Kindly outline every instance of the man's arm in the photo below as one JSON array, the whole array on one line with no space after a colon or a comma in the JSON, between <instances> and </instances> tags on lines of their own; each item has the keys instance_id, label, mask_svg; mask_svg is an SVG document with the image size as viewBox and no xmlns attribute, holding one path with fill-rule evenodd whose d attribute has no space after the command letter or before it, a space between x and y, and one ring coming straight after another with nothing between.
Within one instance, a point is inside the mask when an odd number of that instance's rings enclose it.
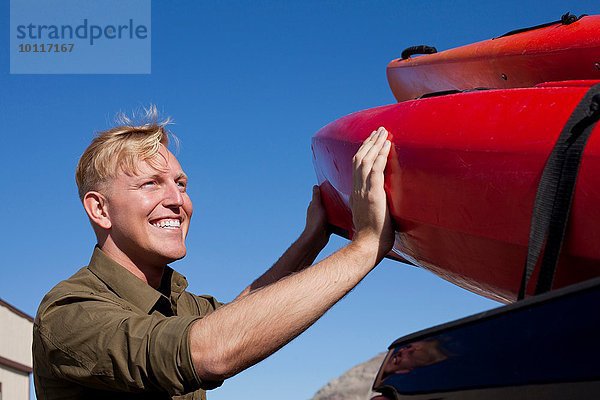
<instances>
[{"instance_id":1,"label":"man's arm","mask_svg":"<svg viewBox=\"0 0 600 400\"><path fill-rule=\"evenodd\" d=\"M239 299L255 290L271 284L295 272L298 272L311 265L321 251L327 244L330 234L327 230L326 225L326 213L324 208L321 203L320 190L318 186L313 187L312 199L307 209L306 222L305 228L299 237L285 252L274 265L244 290L237 298Z\"/></svg>"},{"instance_id":2,"label":"man's arm","mask_svg":"<svg viewBox=\"0 0 600 400\"><path fill-rule=\"evenodd\" d=\"M226 379L264 359L297 336L311 325L359 283L391 249L394 237L388 212L383 184L384 178L383 174L390 148L386 130L381 128L369 137L358 151L353 160L354 189L350 201L353 214L355 233L353 240L350 244L319 263L239 298L193 324L190 331L190 344L192 359L197 375L201 380L216 381Z\"/></svg>"}]
</instances>

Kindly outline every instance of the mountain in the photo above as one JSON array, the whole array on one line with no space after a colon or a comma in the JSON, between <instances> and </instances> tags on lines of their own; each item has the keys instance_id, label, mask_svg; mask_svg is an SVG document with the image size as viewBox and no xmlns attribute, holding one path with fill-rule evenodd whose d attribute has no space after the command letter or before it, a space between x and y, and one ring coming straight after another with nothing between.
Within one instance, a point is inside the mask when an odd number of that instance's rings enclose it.
<instances>
[{"instance_id":1,"label":"mountain","mask_svg":"<svg viewBox=\"0 0 600 400\"><path fill-rule=\"evenodd\" d=\"M333 379L319 390L311 400L369 400L372 394L371 389L374 380L380 366L386 353L381 353L373 358L352 368L337 378Z\"/></svg>"}]
</instances>

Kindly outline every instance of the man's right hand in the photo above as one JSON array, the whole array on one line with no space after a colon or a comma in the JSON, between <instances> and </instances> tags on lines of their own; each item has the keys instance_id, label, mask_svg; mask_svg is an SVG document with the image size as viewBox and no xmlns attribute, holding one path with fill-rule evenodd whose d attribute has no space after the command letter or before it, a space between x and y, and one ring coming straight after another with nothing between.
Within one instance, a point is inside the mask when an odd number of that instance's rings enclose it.
<instances>
[{"instance_id":1,"label":"man's right hand","mask_svg":"<svg viewBox=\"0 0 600 400\"><path fill-rule=\"evenodd\" d=\"M352 242L310 268L304 268L279 279L282 274L275 274L277 279L266 278L267 285L260 284L258 290L249 289L235 300L193 323L189 336L191 353L197 376L204 381L221 381L257 363L283 346L310 326L338 301L346 295L364 278L391 249L393 244L394 234L387 208L383 174L391 145L386 139L387 131L381 127L361 147L354 158L354 189L351 199L351 204L356 232ZM309 214L322 214L317 219L324 222L321 206L310 209ZM313 206L318 205L315 195Z\"/></svg>"},{"instance_id":2,"label":"man's right hand","mask_svg":"<svg viewBox=\"0 0 600 400\"><path fill-rule=\"evenodd\" d=\"M373 131L358 150L353 159L353 190L350 200L350 206L352 210L355 233L353 238L353 242L367 245L378 249L378 260L386 255L392 248L394 241L394 233L387 205L386 194L384 188L384 172L391 144L387 139L388 131L381 126L377 131Z\"/></svg>"}]
</instances>

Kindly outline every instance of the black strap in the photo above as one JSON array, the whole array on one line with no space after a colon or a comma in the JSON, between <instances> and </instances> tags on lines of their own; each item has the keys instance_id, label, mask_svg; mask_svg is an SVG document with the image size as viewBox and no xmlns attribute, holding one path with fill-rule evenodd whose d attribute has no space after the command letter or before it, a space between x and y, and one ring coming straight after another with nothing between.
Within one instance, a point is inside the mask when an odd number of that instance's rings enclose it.
<instances>
[{"instance_id":1,"label":"black strap","mask_svg":"<svg viewBox=\"0 0 600 400\"><path fill-rule=\"evenodd\" d=\"M529 282L543 249L543 256L536 288L535 294L543 293L552 289L554 277L567 226L576 180L584 148L596 123L600 118L600 84L591 87L571 115L563 129L545 165L536 195L531 222L527 257L518 295L518 300L524 299Z\"/></svg>"},{"instance_id":2,"label":"black strap","mask_svg":"<svg viewBox=\"0 0 600 400\"><path fill-rule=\"evenodd\" d=\"M538 25L514 30L495 38L496 39L513 35L550 26L558 24L569 25L577 21L583 17L587 16L587 14L583 14L578 17L568 12L562 15L560 20L550 22Z\"/></svg>"}]
</instances>

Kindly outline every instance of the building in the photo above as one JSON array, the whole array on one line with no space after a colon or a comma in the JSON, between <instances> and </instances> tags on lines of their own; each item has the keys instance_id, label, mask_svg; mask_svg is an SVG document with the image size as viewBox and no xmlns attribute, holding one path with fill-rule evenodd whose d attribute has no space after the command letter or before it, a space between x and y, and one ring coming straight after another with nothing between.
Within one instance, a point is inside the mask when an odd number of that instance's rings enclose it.
<instances>
[{"instance_id":1,"label":"building","mask_svg":"<svg viewBox=\"0 0 600 400\"><path fill-rule=\"evenodd\" d=\"M33 318L6 302L0 299L0 400L28 400L30 395L32 364L32 338Z\"/></svg>"}]
</instances>

